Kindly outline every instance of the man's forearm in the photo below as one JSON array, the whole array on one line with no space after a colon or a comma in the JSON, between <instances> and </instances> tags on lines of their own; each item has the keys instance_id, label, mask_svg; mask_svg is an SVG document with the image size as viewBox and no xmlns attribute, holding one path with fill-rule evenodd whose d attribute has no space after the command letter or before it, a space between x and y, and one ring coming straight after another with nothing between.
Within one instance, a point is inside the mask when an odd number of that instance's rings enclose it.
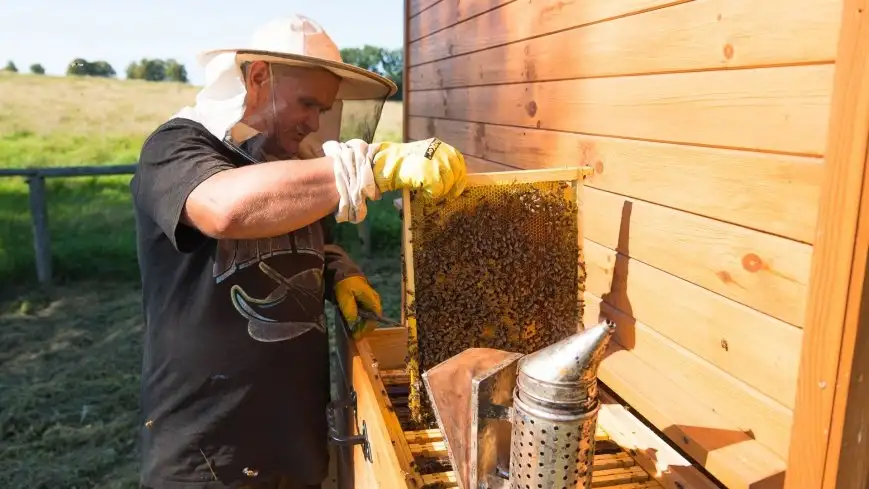
<instances>
[{"instance_id":1,"label":"man's forearm","mask_svg":"<svg viewBox=\"0 0 869 489\"><path fill-rule=\"evenodd\" d=\"M339 194L336 187L332 158L325 157L305 160L293 160L269 162L223 171L211 177L197 187L188 197L185 207L184 220L208 235L219 238L243 239L277 236L303 227L317 221L336 209L339 201Z\"/></svg>"}]
</instances>

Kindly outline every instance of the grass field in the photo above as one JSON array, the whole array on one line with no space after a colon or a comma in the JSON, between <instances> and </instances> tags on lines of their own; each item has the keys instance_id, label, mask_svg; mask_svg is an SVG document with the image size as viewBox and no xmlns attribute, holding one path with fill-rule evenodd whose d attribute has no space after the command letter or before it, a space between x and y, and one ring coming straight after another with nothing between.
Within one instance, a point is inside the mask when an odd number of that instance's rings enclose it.
<instances>
[{"instance_id":1,"label":"grass field","mask_svg":"<svg viewBox=\"0 0 869 489\"><path fill-rule=\"evenodd\" d=\"M9 489L66 488L133 488L137 481L136 439L142 331L132 213L128 189L129 176L49 180L47 187L55 285L48 290L36 287L26 183L20 179L0 178L0 399L0 487ZM194 99L196 88L184 85L121 80L75 79L0 73L0 168L134 163L143 138L160 122ZM361 257L354 228L346 224L338 227L338 240L356 257L383 298L386 315L399 316L399 259L400 222L391 202L392 195L369 207L373 254ZM376 140L398 139L401 129L401 103L390 102L385 108Z\"/></svg>"}]
</instances>

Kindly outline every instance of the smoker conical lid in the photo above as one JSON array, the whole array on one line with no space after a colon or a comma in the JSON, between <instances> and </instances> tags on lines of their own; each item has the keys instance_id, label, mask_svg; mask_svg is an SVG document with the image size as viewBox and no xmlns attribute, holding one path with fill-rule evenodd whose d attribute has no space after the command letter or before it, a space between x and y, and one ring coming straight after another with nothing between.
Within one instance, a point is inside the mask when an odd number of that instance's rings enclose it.
<instances>
[{"instance_id":1,"label":"smoker conical lid","mask_svg":"<svg viewBox=\"0 0 869 489\"><path fill-rule=\"evenodd\" d=\"M597 374L597 369L602 359L609 340L615 328L614 324L608 321L604 321L599 324L526 356L520 362L520 371L522 375L544 383L553 384L582 384L595 378Z\"/></svg>"}]
</instances>

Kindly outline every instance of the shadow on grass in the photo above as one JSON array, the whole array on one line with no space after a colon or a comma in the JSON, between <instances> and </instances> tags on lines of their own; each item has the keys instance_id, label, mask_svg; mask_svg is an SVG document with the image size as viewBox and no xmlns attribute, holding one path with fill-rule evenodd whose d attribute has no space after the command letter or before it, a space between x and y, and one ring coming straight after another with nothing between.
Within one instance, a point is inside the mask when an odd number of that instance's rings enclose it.
<instances>
[{"instance_id":1,"label":"shadow on grass","mask_svg":"<svg viewBox=\"0 0 869 489\"><path fill-rule=\"evenodd\" d=\"M0 488L93 487L136 487L138 466L137 461L138 388L141 353L141 323L138 291L135 283L101 281L56 288L49 293L34 292L0 303L0 396L3 400L0 421Z\"/></svg>"}]
</instances>

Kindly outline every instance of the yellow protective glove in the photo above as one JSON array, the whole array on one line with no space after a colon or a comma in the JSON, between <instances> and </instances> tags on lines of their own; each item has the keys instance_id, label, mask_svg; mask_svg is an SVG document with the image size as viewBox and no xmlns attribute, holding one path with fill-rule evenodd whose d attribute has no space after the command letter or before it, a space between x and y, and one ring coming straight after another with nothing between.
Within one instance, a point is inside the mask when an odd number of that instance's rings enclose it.
<instances>
[{"instance_id":1,"label":"yellow protective glove","mask_svg":"<svg viewBox=\"0 0 869 489\"><path fill-rule=\"evenodd\" d=\"M375 329L377 325L377 321L369 320L362 321L359 317L359 307L374 312L379 316L382 315L382 306L379 294L373 289L365 278L361 276L352 276L338 282L335 286L335 295L338 306L344 318L351 329L354 339L358 339Z\"/></svg>"},{"instance_id":2,"label":"yellow protective glove","mask_svg":"<svg viewBox=\"0 0 869 489\"><path fill-rule=\"evenodd\" d=\"M429 139L407 143L380 143L373 157L373 170L376 184L381 192L408 188L422 190L425 196L436 201L446 198L458 197L465 189L467 171L464 158L460 151L436 138Z\"/></svg>"}]
</instances>

